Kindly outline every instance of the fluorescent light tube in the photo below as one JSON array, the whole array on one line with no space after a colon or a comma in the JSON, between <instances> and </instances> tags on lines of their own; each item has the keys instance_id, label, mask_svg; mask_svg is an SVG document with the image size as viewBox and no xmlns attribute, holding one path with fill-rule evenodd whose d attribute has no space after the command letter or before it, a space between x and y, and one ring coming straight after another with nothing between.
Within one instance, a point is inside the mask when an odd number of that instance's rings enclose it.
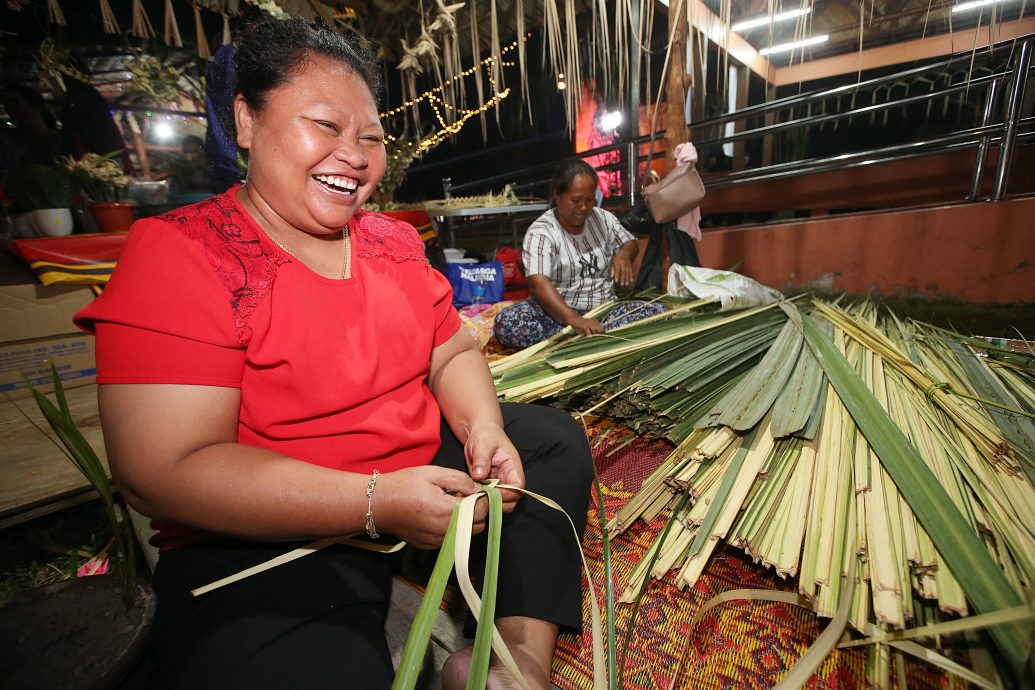
<instances>
[{"instance_id":1,"label":"fluorescent light tube","mask_svg":"<svg viewBox=\"0 0 1035 690\"><path fill-rule=\"evenodd\" d=\"M974 9L1001 1L1003 0L974 0L962 3L957 5L952 8L952 13Z\"/></svg>"},{"instance_id":2,"label":"fluorescent light tube","mask_svg":"<svg viewBox=\"0 0 1035 690\"><path fill-rule=\"evenodd\" d=\"M731 30L735 32L743 31L765 25L793 19L811 12L811 7L806 7L787 11L775 14L771 18L768 16L764 16L742 21L732 25Z\"/></svg>"},{"instance_id":3,"label":"fluorescent light tube","mask_svg":"<svg viewBox=\"0 0 1035 690\"><path fill-rule=\"evenodd\" d=\"M779 53L792 51L796 49L814 45L826 42L829 38L829 34L823 34L798 41L772 46L759 50L759 54L763 56Z\"/></svg>"}]
</instances>

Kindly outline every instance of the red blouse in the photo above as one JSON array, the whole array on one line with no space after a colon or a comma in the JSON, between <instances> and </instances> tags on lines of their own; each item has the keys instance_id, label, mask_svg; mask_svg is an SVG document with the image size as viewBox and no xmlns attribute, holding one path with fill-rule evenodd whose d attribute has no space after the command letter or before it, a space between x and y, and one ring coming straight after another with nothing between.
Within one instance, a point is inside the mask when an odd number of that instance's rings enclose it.
<instances>
[{"instance_id":1,"label":"red blouse","mask_svg":"<svg viewBox=\"0 0 1035 690\"><path fill-rule=\"evenodd\" d=\"M160 383L236 387L242 391L237 440L321 466L362 473L385 472L429 463L439 447L440 410L426 383L432 349L448 340L460 327L447 279L428 265L420 238L411 226L373 213L358 212L350 224L352 278L331 280L318 275L274 244L237 202L236 190L134 225L105 293L75 316L78 326L97 335L98 383Z\"/></svg>"}]
</instances>

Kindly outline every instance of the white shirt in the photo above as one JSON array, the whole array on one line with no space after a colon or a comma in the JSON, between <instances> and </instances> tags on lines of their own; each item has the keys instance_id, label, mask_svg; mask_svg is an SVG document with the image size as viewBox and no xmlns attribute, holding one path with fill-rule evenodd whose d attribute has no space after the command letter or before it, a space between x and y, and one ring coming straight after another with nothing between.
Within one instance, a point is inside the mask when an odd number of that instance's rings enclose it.
<instances>
[{"instance_id":1,"label":"white shirt","mask_svg":"<svg viewBox=\"0 0 1035 690\"><path fill-rule=\"evenodd\" d=\"M593 208L580 234L572 235L562 228L555 216L554 209L548 210L529 226L524 238L522 258L527 275L540 274L549 278L567 304L576 310L585 311L615 298L613 281L610 275L610 261L621 246L636 238L624 228L613 214L600 208Z\"/></svg>"}]
</instances>

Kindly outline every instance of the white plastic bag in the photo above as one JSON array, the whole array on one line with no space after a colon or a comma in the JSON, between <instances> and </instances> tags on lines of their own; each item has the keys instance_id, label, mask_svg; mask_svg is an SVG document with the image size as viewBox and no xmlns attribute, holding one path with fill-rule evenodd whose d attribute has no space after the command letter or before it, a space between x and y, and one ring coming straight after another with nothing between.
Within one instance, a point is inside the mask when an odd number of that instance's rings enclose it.
<instances>
[{"instance_id":1,"label":"white plastic bag","mask_svg":"<svg viewBox=\"0 0 1035 690\"><path fill-rule=\"evenodd\" d=\"M782 293L767 287L747 277L734 272L672 264L668 274L668 294L681 297L695 297L699 299L714 297L719 299L722 311L759 306L772 303L783 298Z\"/></svg>"}]
</instances>

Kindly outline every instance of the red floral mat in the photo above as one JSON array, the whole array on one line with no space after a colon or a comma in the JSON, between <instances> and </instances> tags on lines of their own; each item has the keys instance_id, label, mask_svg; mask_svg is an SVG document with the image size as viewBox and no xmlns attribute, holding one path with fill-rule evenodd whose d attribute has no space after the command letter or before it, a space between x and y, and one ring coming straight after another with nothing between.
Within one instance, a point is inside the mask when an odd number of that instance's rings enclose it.
<instances>
[{"instance_id":1,"label":"red floral mat","mask_svg":"<svg viewBox=\"0 0 1035 690\"><path fill-rule=\"evenodd\" d=\"M684 591L664 581L653 581L644 597L624 661L623 690L686 688L772 688L823 630L816 616L797 607L779 603L734 601L713 608L692 631L690 621L701 604L723 591L743 588L793 590L797 581L780 579L774 572L754 564L736 549L719 547L695 587ZM671 451L669 444L637 440L623 447L621 433L594 427L589 431L595 445L593 454L604 491L608 519L635 494L646 477ZM564 634L559 642L553 665L553 683L562 690L592 689L591 636L587 626L581 637ZM651 525L639 522L612 542L612 564L616 581L616 595L665 524L662 516ZM808 684L809 688L866 688L866 651L834 650ZM602 545L595 500L592 505L583 545L598 595L603 603ZM907 663L908 688L943 688L945 679L922 665ZM619 656L633 606L619 604L616 611ZM584 619L588 627L589 588L585 586Z\"/></svg>"}]
</instances>

